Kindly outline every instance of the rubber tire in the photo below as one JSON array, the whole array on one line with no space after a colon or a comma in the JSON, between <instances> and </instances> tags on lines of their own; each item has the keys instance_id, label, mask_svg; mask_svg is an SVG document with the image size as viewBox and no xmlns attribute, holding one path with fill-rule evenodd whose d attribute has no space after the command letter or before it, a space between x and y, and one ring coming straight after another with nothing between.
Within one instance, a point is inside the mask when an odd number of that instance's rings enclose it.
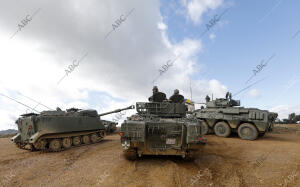
<instances>
[{"instance_id":1,"label":"rubber tire","mask_svg":"<svg viewBox=\"0 0 300 187\"><path fill-rule=\"evenodd\" d=\"M70 148L72 145L72 139L70 138L64 138L62 142L62 146L66 149Z\"/></svg>"},{"instance_id":2,"label":"rubber tire","mask_svg":"<svg viewBox=\"0 0 300 187\"><path fill-rule=\"evenodd\" d=\"M49 144L49 148L51 151L55 151L56 152L61 150L61 146L62 146L61 140L57 139L52 139L54 140L50 140Z\"/></svg>"},{"instance_id":3,"label":"rubber tire","mask_svg":"<svg viewBox=\"0 0 300 187\"><path fill-rule=\"evenodd\" d=\"M85 144L89 144L90 142L90 137L88 135L84 135L82 138L82 142Z\"/></svg>"},{"instance_id":4,"label":"rubber tire","mask_svg":"<svg viewBox=\"0 0 300 187\"><path fill-rule=\"evenodd\" d=\"M208 122L202 121L201 124L201 134L203 135L207 135L209 132L209 127L207 123Z\"/></svg>"},{"instance_id":5,"label":"rubber tire","mask_svg":"<svg viewBox=\"0 0 300 187\"><path fill-rule=\"evenodd\" d=\"M217 122L214 127L214 132L217 136L224 137L228 137L231 133L231 129L227 123L223 121L219 122ZM220 129L222 130L220 133Z\"/></svg>"},{"instance_id":6,"label":"rubber tire","mask_svg":"<svg viewBox=\"0 0 300 187\"><path fill-rule=\"evenodd\" d=\"M100 139L98 135L95 133L93 133L90 137L92 143L95 143L99 142L99 138Z\"/></svg>"},{"instance_id":7,"label":"rubber tire","mask_svg":"<svg viewBox=\"0 0 300 187\"><path fill-rule=\"evenodd\" d=\"M78 135L77 137L73 137L73 140L72 141L74 146L79 146L81 143L81 139Z\"/></svg>"},{"instance_id":8,"label":"rubber tire","mask_svg":"<svg viewBox=\"0 0 300 187\"><path fill-rule=\"evenodd\" d=\"M246 140L253 140L257 139L258 135L258 132L255 126L249 123L244 123L240 125L238 129L238 134L241 139ZM243 133L244 128L245 129L248 129L251 134L247 134L249 135Z\"/></svg>"}]
</instances>

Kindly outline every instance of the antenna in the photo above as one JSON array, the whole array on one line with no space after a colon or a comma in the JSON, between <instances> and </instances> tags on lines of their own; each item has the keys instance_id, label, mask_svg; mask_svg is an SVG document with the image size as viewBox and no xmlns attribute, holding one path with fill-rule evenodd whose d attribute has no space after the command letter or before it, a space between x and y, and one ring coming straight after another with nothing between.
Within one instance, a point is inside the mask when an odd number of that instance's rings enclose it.
<instances>
[{"instance_id":1,"label":"antenna","mask_svg":"<svg viewBox=\"0 0 300 187\"><path fill-rule=\"evenodd\" d=\"M264 77L266 78L261 79L246 87L234 94L232 95L235 96L246 90L251 87L260 82L266 79L268 77Z\"/></svg>"},{"instance_id":2,"label":"antenna","mask_svg":"<svg viewBox=\"0 0 300 187\"><path fill-rule=\"evenodd\" d=\"M18 101L17 100L5 95L1 93L0 94L1 95L5 97L18 103L19 104L20 104L30 109L39 113L41 113L33 108L29 107L29 106Z\"/></svg>"},{"instance_id":3,"label":"antenna","mask_svg":"<svg viewBox=\"0 0 300 187\"><path fill-rule=\"evenodd\" d=\"M192 92L191 79L190 80L190 91L191 97L190 95L191 98L191 102L192 100Z\"/></svg>"},{"instance_id":4,"label":"antenna","mask_svg":"<svg viewBox=\"0 0 300 187\"><path fill-rule=\"evenodd\" d=\"M35 109L38 105L41 105L49 109L50 110L54 110L49 107L43 104L42 103L35 100L29 97L22 94L22 93L19 92L17 93L28 99L38 104L35 108L34 106Z\"/></svg>"}]
</instances>

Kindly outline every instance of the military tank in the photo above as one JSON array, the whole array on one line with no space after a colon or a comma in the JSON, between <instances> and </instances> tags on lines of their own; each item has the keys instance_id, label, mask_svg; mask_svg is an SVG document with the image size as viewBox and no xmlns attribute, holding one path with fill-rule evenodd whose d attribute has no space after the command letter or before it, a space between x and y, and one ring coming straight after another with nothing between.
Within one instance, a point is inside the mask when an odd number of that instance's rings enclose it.
<instances>
[{"instance_id":1,"label":"military tank","mask_svg":"<svg viewBox=\"0 0 300 187\"><path fill-rule=\"evenodd\" d=\"M102 120L103 123L105 127L106 133L109 134L113 133L117 130L117 126L118 124L119 123L110 121L104 120Z\"/></svg>"},{"instance_id":2,"label":"military tank","mask_svg":"<svg viewBox=\"0 0 300 187\"><path fill-rule=\"evenodd\" d=\"M44 111L39 114L34 113L24 114L16 121L19 133L11 139L19 148L31 150L43 150L56 152L71 148L73 146L88 145L86 144L96 143L102 140L105 135L105 127L100 117L106 115L134 108L134 106L130 106L126 108L119 109L109 112L98 114L96 110L84 110L73 108L63 111L59 108L55 111Z\"/></svg>"},{"instance_id":3,"label":"military tank","mask_svg":"<svg viewBox=\"0 0 300 187\"><path fill-rule=\"evenodd\" d=\"M136 107L137 113L127 118L121 125L120 135L121 137L121 144L126 158L131 160L144 155L174 155L181 156L184 158L193 158L193 154L200 148L202 144L205 144L205 138L202 137L201 132L201 120L197 119L193 115L187 116L187 106L183 103L176 103L165 100L161 102L137 102Z\"/></svg>"},{"instance_id":4,"label":"military tank","mask_svg":"<svg viewBox=\"0 0 300 187\"><path fill-rule=\"evenodd\" d=\"M240 101L232 99L231 94L227 93L225 98L220 98L210 101L210 99L207 95L206 100L206 108L202 107L203 108L193 111L194 115L199 119L203 120L202 126L201 126L203 134L215 133L217 136L224 137L228 137L233 132L237 132L241 139L248 140L255 140L259 136L263 136L267 132L272 130L274 122L278 115L277 113L273 113L266 110L262 110L255 108L248 108L240 107Z\"/></svg>"}]
</instances>

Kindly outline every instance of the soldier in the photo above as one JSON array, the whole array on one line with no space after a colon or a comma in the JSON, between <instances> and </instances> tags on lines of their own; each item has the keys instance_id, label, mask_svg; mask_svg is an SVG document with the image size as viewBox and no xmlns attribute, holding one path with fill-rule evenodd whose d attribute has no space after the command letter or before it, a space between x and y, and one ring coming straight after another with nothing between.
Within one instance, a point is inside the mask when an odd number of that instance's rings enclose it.
<instances>
[{"instance_id":1,"label":"soldier","mask_svg":"<svg viewBox=\"0 0 300 187\"><path fill-rule=\"evenodd\" d=\"M205 99L207 103L208 102L210 101L210 97L207 95Z\"/></svg>"},{"instance_id":2,"label":"soldier","mask_svg":"<svg viewBox=\"0 0 300 187\"><path fill-rule=\"evenodd\" d=\"M163 102L161 101L166 100L166 94L162 92L159 92L158 88L156 87L158 86L154 86L152 90L153 91L153 95L147 99L150 101L155 102Z\"/></svg>"},{"instance_id":3,"label":"soldier","mask_svg":"<svg viewBox=\"0 0 300 187\"><path fill-rule=\"evenodd\" d=\"M170 102L178 103L182 103L184 100L184 96L183 96L179 94L179 90L177 89L175 89L174 92L174 94L168 99L172 101Z\"/></svg>"},{"instance_id":4,"label":"soldier","mask_svg":"<svg viewBox=\"0 0 300 187\"><path fill-rule=\"evenodd\" d=\"M226 99L227 99L231 100L232 98L232 94L229 92L227 92L226 95Z\"/></svg>"},{"instance_id":5,"label":"soldier","mask_svg":"<svg viewBox=\"0 0 300 187\"><path fill-rule=\"evenodd\" d=\"M153 96L154 95L159 92L158 91L158 90L157 86L154 86L152 90L153 94L152 97L151 95L148 99L149 101L153 101Z\"/></svg>"},{"instance_id":6,"label":"soldier","mask_svg":"<svg viewBox=\"0 0 300 187\"><path fill-rule=\"evenodd\" d=\"M229 92L227 92L225 97L226 97L227 100L229 96Z\"/></svg>"}]
</instances>

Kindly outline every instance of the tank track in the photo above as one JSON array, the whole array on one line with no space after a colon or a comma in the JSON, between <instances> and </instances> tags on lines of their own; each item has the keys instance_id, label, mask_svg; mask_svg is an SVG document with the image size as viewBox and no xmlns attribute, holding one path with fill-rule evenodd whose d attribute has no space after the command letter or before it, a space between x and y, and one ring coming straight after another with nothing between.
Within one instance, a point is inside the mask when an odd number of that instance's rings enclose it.
<instances>
[{"instance_id":1,"label":"tank track","mask_svg":"<svg viewBox=\"0 0 300 187\"><path fill-rule=\"evenodd\" d=\"M88 134L73 136L68 136L61 138L47 138L42 137L34 144L28 144L16 143L16 146L21 149L33 151L50 152L58 152L62 151L76 147L84 146L101 142L105 136L105 130L100 130L102 131L94 132ZM68 147L64 146L63 141L65 139L71 139L71 143ZM79 137L80 142L75 145L74 144L74 140L75 136L77 138ZM59 143L57 144L53 144L57 146L55 146L51 145L54 143L51 144L51 141L55 141Z\"/></svg>"},{"instance_id":2,"label":"tank track","mask_svg":"<svg viewBox=\"0 0 300 187\"><path fill-rule=\"evenodd\" d=\"M34 151L33 146L30 144L19 143L15 143L16 147L18 147L20 149L29 150Z\"/></svg>"}]
</instances>

